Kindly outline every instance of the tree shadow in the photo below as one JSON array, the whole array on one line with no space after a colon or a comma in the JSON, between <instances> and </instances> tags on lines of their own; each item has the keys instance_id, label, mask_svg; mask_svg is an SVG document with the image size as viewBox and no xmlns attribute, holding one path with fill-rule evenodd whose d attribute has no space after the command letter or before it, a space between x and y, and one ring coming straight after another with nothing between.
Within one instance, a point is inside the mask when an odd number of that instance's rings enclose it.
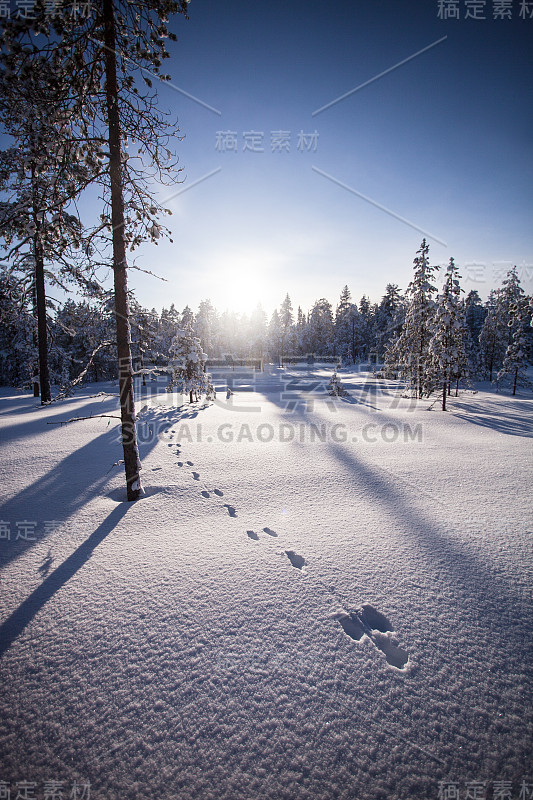
<instances>
[{"instance_id":1,"label":"tree shadow","mask_svg":"<svg viewBox=\"0 0 533 800\"><path fill-rule=\"evenodd\" d=\"M44 475L25 487L0 506L0 519L11 525L11 537L0 539L0 570L27 550L42 541L55 529L67 524L91 498L103 493L105 487L116 475L112 468L123 470L121 462L123 455L120 434L120 423L118 419L114 425L98 436L70 453ZM192 419L198 414L199 409L185 406L171 406L162 404L147 408L137 426L138 439L141 462L157 444L164 433L183 418ZM9 441L24 435L33 436L37 433L42 434L45 449L48 417L46 413L38 420L27 420L30 431L26 434L19 430L10 438L9 431L11 426L2 429L2 439ZM16 522L28 521L37 523L33 531L26 539L15 530ZM63 406L59 416L66 420L73 416L68 406ZM70 436L68 428L72 425L85 425L84 420L65 426L65 438ZM117 398L111 398L116 413Z\"/></svg>"},{"instance_id":2,"label":"tree shadow","mask_svg":"<svg viewBox=\"0 0 533 800\"><path fill-rule=\"evenodd\" d=\"M447 577L446 585L459 589L469 606L465 611L475 612L480 619L486 619L487 630L498 630L499 637L517 652L531 652L532 644L526 645L522 625L529 602L524 595L495 570L465 542L460 541L439 521L428 514L429 505L420 511L415 505L419 492L416 484L404 489L397 476L387 473L386 461L381 467L369 464L350 446L329 440L319 445L326 448L339 464L352 474L354 483L370 501L376 503L393 523L424 557L427 564L443 568ZM389 420L397 424L399 418L388 416L386 409L377 413L367 404L359 404L360 413L385 425ZM315 412L311 415L295 407L292 412L295 422L312 422L318 425L327 419L326 414ZM517 420L513 409L507 427L520 426L522 435L528 435L524 431L531 428L531 423ZM517 625L501 626L498 621L502 611L507 611L509 616L517 619ZM268 393L267 398L278 406L286 421L285 404L278 395ZM501 425L503 430L505 416L500 407ZM385 586L383 592L386 598L387 590ZM291 446L301 446L294 442ZM481 406L477 411L482 414Z\"/></svg>"},{"instance_id":3,"label":"tree shadow","mask_svg":"<svg viewBox=\"0 0 533 800\"><path fill-rule=\"evenodd\" d=\"M60 565L52 572L42 582L0 626L0 656L4 654L48 601L86 564L93 552L105 538L109 535L131 507L131 503L125 503L116 507L91 535Z\"/></svg>"},{"instance_id":4,"label":"tree shadow","mask_svg":"<svg viewBox=\"0 0 533 800\"><path fill-rule=\"evenodd\" d=\"M0 541L0 569L28 549L44 539L55 528L63 525L84 506L91 497L99 493L110 478L109 467L122 456L115 428L96 437L82 447L76 449L41 477L22 489L3 504L0 510L1 519L11 524L11 538ZM13 529L16 522L24 520L37 523L33 533L27 538L17 538L18 534ZM72 424L85 424L81 422Z\"/></svg>"},{"instance_id":5,"label":"tree shadow","mask_svg":"<svg viewBox=\"0 0 533 800\"><path fill-rule=\"evenodd\" d=\"M92 387L63 401L45 406L41 406L38 398L27 396L19 398L14 398L15 402L11 405L7 405L1 394L0 418L10 417L17 419L1 427L1 440L3 444L44 434L69 418L75 416L92 416L96 417L102 414L116 414L120 419L120 411L117 406L118 402L118 396L105 391L94 392ZM76 402L76 407L71 406Z\"/></svg>"},{"instance_id":6,"label":"tree shadow","mask_svg":"<svg viewBox=\"0 0 533 800\"><path fill-rule=\"evenodd\" d=\"M493 402L488 401L481 403L473 401L459 401L453 398L451 408L452 413L458 418L479 426L492 429L502 434L533 438L533 400L500 400Z\"/></svg>"}]
</instances>

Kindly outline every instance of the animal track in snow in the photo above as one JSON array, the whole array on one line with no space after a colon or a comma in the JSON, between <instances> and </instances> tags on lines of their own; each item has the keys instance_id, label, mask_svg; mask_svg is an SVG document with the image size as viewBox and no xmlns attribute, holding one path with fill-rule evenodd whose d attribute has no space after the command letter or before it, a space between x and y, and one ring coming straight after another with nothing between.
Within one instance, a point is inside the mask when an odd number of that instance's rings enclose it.
<instances>
[{"instance_id":1,"label":"animal track in snow","mask_svg":"<svg viewBox=\"0 0 533 800\"><path fill-rule=\"evenodd\" d=\"M177 466L179 467L183 467L183 462L179 461L181 462L177 462Z\"/></svg>"},{"instance_id":2,"label":"animal track in snow","mask_svg":"<svg viewBox=\"0 0 533 800\"><path fill-rule=\"evenodd\" d=\"M399 647L396 639L386 633L374 632L373 639L375 646L382 651L385 655L387 662L398 669L403 669L408 661L408 653L403 648Z\"/></svg>"},{"instance_id":3,"label":"animal track in snow","mask_svg":"<svg viewBox=\"0 0 533 800\"><path fill-rule=\"evenodd\" d=\"M187 461L186 463L188 466L192 466L195 464L191 461Z\"/></svg>"},{"instance_id":4,"label":"animal track in snow","mask_svg":"<svg viewBox=\"0 0 533 800\"><path fill-rule=\"evenodd\" d=\"M252 530L247 530L246 532L249 538L254 540L257 541L258 541L259 537L257 533L256 533Z\"/></svg>"},{"instance_id":5,"label":"animal track in snow","mask_svg":"<svg viewBox=\"0 0 533 800\"><path fill-rule=\"evenodd\" d=\"M379 611L369 604L363 604L360 614L364 624L372 630L376 630L384 633L389 631L393 631L392 625L385 615L379 612Z\"/></svg>"},{"instance_id":6,"label":"animal track in snow","mask_svg":"<svg viewBox=\"0 0 533 800\"><path fill-rule=\"evenodd\" d=\"M305 570L303 569L307 564L305 558L291 550L286 550L285 552L292 566L300 570L305 574Z\"/></svg>"},{"instance_id":7,"label":"animal track in snow","mask_svg":"<svg viewBox=\"0 0 533 800\"><path fill-rule=\"evenodd\" d=\"M359 641L365 633L364 627L358 615L353 612L350 613L342 611L344 612L338 612L333 616L339 623L347 635L355 641Z\"/></svg>"},{"instance_id":8,"label":"animal track in snow","mask_svg":"<svg viewBox=\"0 0 533 800\"><path fill-rule=\"evenodd\" d=\"M263 530L264 532L273 537L277 537L278 535L276 532L271 529L267 527L264 527Z\"/></svg>"},{"instance_id":9,"label":"animal track in snow","mask_svg":"<svg viewBox=\"0 0 533 800\"><path fill-rule=\"evenodd\" d=\"M339 611L333 616L339 623L347 635L355 641L360 641L365 634L376 647L384 653L388 664L400 670L404 668L408 661L408 653L403 648L399 647L398 642L393 636L394 631L391 623L386 616L369 604L364 604L361 609L354 612Z\"/></svg>"},{"instance_id":10,"label":"animal track in snow","mask_svg":"<svg viewBox=\"0 0 533 800\"><path fill-rule=\"evenodd\" d=\"M199 473L195 472L193 472L192 475L194 479L195 480L199 480L200 476Z\"/></svg>"},{"instance_id":11,"label":"animal track in snow","mask_svg":"<svg viewBox=\"0 0 533 800\"><path fill-rule=\"evenodd\" d=\"M204 491L201 492L201 494L204 498L208 498L210 497L210 493L209 492L204 490Z\"/></svg>"},{"instance_id":12,"label":"animal track in snow","mask_svg":"<svg viewBox=\"0 0 533 800\"><path fill-rule=\"evenodd\" d=\"M216 488L213 491L215 495L216 495L220 497L224 496L223 495L223 493L220 489Z\"/></svg>"},{"instance_id":13,"label":"animal track in snow","mask_svg":"<svg viewBox=\"0 0 533 800\"><path fill-rule=\"evenodd\" d=\"M236 509L232 506L228 504L224 504L224 507L227 508L229 516L232 517L236 517L237 515Z\"/></svg>"}]
</instances>

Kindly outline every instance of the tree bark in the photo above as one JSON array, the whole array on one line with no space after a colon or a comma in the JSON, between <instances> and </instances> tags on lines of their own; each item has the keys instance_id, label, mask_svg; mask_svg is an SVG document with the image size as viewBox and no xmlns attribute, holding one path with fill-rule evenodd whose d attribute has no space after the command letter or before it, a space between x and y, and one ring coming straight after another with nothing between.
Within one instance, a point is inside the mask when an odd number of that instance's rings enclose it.
<instances>
[{"instance_id":1,"label":"tree bark","mask_svg":"<svg viewBox=\"0 0 533 800\"><path fill-rule=\"evenodd\" d=\"M37 313L38 352L39 362L39 377L41 405L51 402L51 392L48 359L45 281L44 276L44 254L40 236L42 224L37 213L41 205L37 194L35 169L32 165L32 190L33 220L36 229L33 238L34 276L34 303ZM33 149L35 155L36 145L33 141ZM34 384L34 397L36 392Z\"/></svg>"},{"instance_id":2,"label":"tree bark","mask_svg":"<svg viewBox=\"0 0 533 800\"><path fill-rule=\"evenodd\" d=\"M116 42L114 10L112 0L103 0L105 59L105 84L108 124L109 161L111 200L111 210L115 308L119 377L119 384L123 448L128 500L132 501L138 499L143 492L140 478L141 465L139 455L136 432L131 349L131 332L129 320L129 307L127 291L127 265L124 232L125 227L123 185L121 159L121 129L118 99L117 67L115 50Z\"/></svg>"},{"instance_id":3,"label":"tree bark","mask_svg":"<svg viewBox=\"0 0 533 800\"><path fill-rule=\"evenodd\" d=\"M36 398L40 397L40 387L38 377L38 360L37 363L33 363L32 367L33 371L33 396ZM36 290L35 273L32 288L32 315L36 322L37 320L37 307ZM35 325L32 334L32 339L33 345L37 347L38 351L38 337Z\"/></svg>"},{"instance_id":4,"label":"tree bark","mask_svg":"<svg viewBox=\"0 0 533 800\"><path fill-rule=\"evenodd\" d=\"M51 392L48 359L47 324L46 315L46 303L44 273L44 259L41 244L39 240L39 229L34 238L35 282L37 314L38 340L39 366L39 376L41 404L45 404L51 402Z\"/></svg>"}]
</instances>

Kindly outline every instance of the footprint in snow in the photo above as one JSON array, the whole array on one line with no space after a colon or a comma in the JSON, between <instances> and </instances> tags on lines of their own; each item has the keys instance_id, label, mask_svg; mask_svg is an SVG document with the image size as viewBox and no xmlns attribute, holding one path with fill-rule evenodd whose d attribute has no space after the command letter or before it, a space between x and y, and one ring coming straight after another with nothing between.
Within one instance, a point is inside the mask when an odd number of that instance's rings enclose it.
<instances>
[{"instance_id":1,"label":"footprint in snow","mask_svg":"<svg viewBox=\"0 0 533 800\"><path fill-rule=\"evenodd\" d=\"M273 537L277 537L278 535L276 532L271 529L267 527L264 527L263 530L264 532Z\"/></svg>"},{"instance_id":2,"label":"footprint in snow","mask_svg":"<svg viewBox=\"0 0 533 800\"><path fill-rule=\"evenodd\" d=\"M204 490L204 491L201 492L201 495L206 499L210 497L210 493L209 492Z\"/></svg>"},{"instance_id":3,"label":"footprint in snow","mask_svg":"<svg viewBox=\"0 0 533 800\"><path fill-rule=\"evenodd\" d=\"M364 627L359 617L356 613L352 612L351 613L342 611L335 614L334 617L339 623L347 635L355 641L359 641L365 633Z\"/></svg>"},{"instance_id":4,"label":"footprint in snow","mask_svg":"<svg viewBox=\"0 0 533 800\"><path fill-rule=\"evenodd\" d=\"M304 568L307 564L305 558L291 550L286 550L285 552L292 566L302 571L303 574L305 574Z\"/></svg>"},{"instance_id":5,"label":"footprint in snow","mask_svg":"<svg viewBox=\"0 0 533 800\"><path fill-rule=\"evenodd\" d=\"M188 466L192 466L194 465L192 461L188 461L186 462Z\"/></svg>"},{"instance_id":6,"label":"footprint in snow","mask_svg":"<svg viewBox=\"0 0 533 800\"><path fill-rule=\"evenodd\" d=\"M370 629L384 633L389 631L393 631L392 625L388 618L376 609L371 604L363 604L361 611L361 617L366 626Z\"/></svg>"},{"instance_id":7,"label":"footprint in snow","mask_svg":"<svg viewBox=\"0 0 533 800\"><path fill-rule=\"evenodd\" d=\"M402 648L398 646L398 641L390 635L386 634L386 633L374 632L373 640L376 647L384 653L387 661L390 665L398 669L403 669L408 661L408 653Z\"/></svg>"},{"instance_id":8,"label":"footprint in snow","mask_svg":"<svg viewBox=\"0 0 533 800\"><path fill-rule=\"evenodd\" d=\"M229 516L232 517L236 517L237 515L236 509L232 506L228 504L224 504L224 507L227 508Z\"/></svg>"},{"instance_id":9,"label":"footprint in snow","mask_svg":"<svg viewBox=\"0 0 533 800\"><path fill-rule=\"evenodd\" d=\"M224 496L223 495L223 492L217 488L216 488L212 491L214 491L214 494L220 497Z\"/></svg>"},{"instance_id":10,"label":"footprint in snow","mask_svg":"<svg viewBox=\"0 0 533 800\"><path fill-rule=\"evenodd\" d=\"M254 540L257 541L258 541L259 537L257 533L256 533L252 530L247 530L246 532L249 538Z\"/></svg>"},{"instance_id":11,"label":"footprint in snow","mask_svg":"<svg viewBox=\"0 0 533 800\"><path fill-rule=\"evenodd\" d=\"M179 461L181 462L177 462L177 466L179 467L183 467L183 462Z\"/></svg>"},{"instance_id":12,"label":"footprint in snow","mask_svg":"<svg viewBox=\"0 0 533 800\"><path fill-rule=\"evenodd\" d=\"M199 480L200 476L199 473L195 472L192 473L194 479L197 480Z\"/></svg>"},{"instance_id":13,"label":"footprint in snow","mask_svg":"<svg viewBox=\"0 0 533 800\"><path fill-rule=\"evenodd\" d=\"M354 612L340 611L333 616L339 623L347 635L355 641L360 641L365 634L371 640L376 647L384 653L388 664L398 669L403 669L408 661L408 653L398 645L398 641L393 636L393 626L386 616L369 604L364 604L361 609Z\"/></svg>"}]
</instances>

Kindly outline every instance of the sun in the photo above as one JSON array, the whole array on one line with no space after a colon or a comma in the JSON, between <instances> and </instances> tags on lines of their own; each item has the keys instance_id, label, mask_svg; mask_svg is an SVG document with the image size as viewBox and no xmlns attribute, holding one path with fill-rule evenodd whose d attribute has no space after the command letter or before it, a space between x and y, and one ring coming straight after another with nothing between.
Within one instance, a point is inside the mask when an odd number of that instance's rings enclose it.
<instances>
[{"instance_id":1,"label":"sun","mask_svg":"<svg viewBox=\"0 0 533 800\"><path fill-rule=\"evenodd\" d=\"M209 296L215 307L222 311L226 310L249 314L257 307L258 303L265 305L268 301L272 292L272 270L269 266L267 258L257 254L227 254L223 259L217 259L217 267L210 270L208 279L209 283Z\"/></svg>"}]
</instances>

